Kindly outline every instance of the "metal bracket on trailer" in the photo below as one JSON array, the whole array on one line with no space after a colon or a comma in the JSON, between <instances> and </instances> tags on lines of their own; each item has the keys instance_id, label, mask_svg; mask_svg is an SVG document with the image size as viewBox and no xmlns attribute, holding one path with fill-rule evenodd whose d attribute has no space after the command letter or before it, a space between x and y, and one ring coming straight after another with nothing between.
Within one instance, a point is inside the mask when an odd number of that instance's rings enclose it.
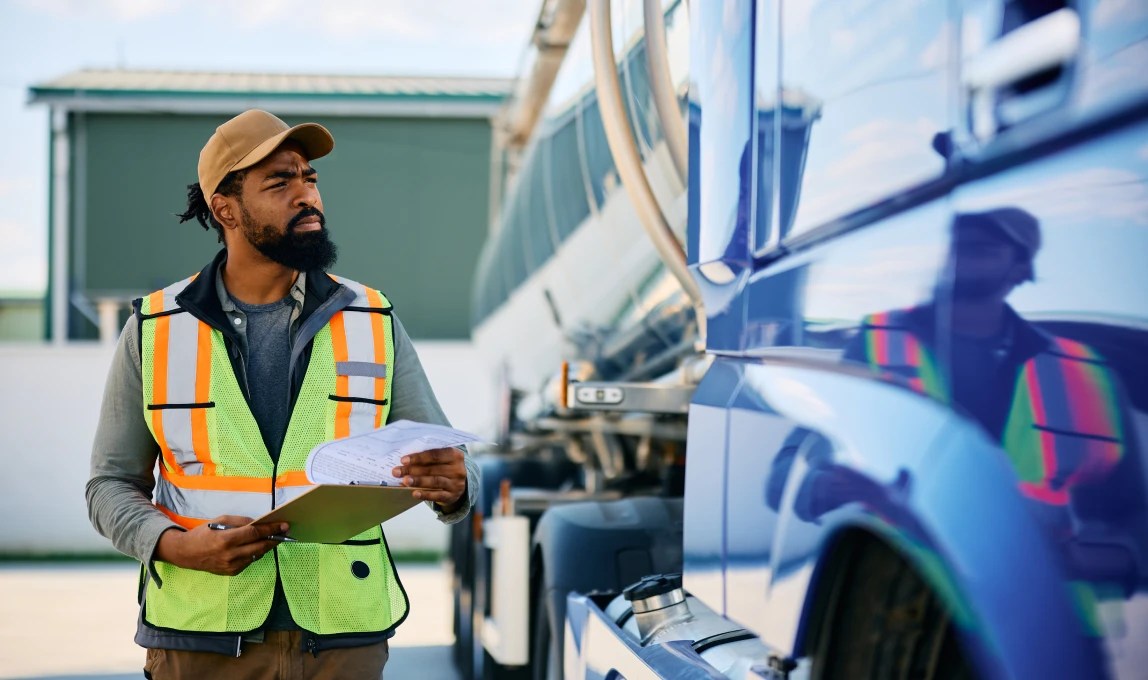
<instances>
[{"instance_id":1,"label":"metal bracket on trailer","mask_svg":"<svg viewBox=\"0 0 1148 680\"><path fill-rule=\"evenodd\" d=\"M686 414L695 388L693 385L669 385L653 383L597 382L578 382L569 384L567 396L568 408L572 410L630 412L672 414Z\"/></svg>"}]
</instances>

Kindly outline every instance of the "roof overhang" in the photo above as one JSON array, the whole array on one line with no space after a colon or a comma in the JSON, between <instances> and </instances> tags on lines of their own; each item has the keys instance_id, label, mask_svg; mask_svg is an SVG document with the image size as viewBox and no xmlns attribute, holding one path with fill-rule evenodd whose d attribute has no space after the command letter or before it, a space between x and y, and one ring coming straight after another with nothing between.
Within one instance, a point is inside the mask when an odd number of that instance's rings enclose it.
<instances>
[{"instance_id":1,"label":"roof overhang","mask_svg":"<svg viewBox=\"0 0 1148 680\"><path fill-rule=\"evenodd\" d=\"M218 92L169 92L76 90L32 87L29 102L72 111L141 114L163 113L231 115L250 108L262 108L283 116L315 115L336 116L466 118L493 118L503 105L503 97L495 95L480 96L362 95L310 95L259 93L222 94Z\"/></svg>"}]
</instances>

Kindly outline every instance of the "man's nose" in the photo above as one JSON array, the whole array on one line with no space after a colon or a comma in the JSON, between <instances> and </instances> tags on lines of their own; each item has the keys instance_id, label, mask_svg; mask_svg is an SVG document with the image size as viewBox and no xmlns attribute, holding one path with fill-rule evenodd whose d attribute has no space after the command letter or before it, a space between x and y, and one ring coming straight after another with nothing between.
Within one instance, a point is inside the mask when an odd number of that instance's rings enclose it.
<instances>
[{"instance_id":1,"label":"man's nose","mask_svg":"<svg viewBox=\"0 0 1148 680\"><path fill-rule=\"evenodd\" d=\"M318 203L319 197L319 192L313 183L304 183L296 198L296 207L304 208L309 207L313 207Z\"/></svg>"}]
</instances>

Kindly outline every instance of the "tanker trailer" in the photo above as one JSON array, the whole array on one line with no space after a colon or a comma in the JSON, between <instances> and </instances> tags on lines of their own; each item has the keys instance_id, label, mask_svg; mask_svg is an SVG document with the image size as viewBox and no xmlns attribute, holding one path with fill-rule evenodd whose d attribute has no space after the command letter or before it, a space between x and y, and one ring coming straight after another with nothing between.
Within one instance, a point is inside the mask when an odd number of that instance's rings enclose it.
<instances>
[{"instance_id":1,"label":"tanker trailer","mask_svg":"<svg viewBox=\"0 0 1148 680\"><path fill-rule=\"evenodd\" d=\"M481 256L474 284L472 338L488 365L498 367L501 388L497 445L479 455L484 480L472 521L454 525L451 540L455 593L455 660L465 677L558 677L566 594L571 590L619 589L653 570L680 569L681 494L687 407L692 389L704 367L696 290L684 266L686 140L684 115L688 58L688 17L685 2L658 5L659 42L648 44L642 2L616 3L612 53L616 60L615 107L620 101L625 117L606 121L594 75L589 17L584 1L544 1L518 90L496 126L498 180L506 187ZM629 167L619 167L606 139L610 125L631 139ZM592 515L560 526L539 522L547 509L559 507L584 508ZM643 200L635 204L630 187L637 181ZM652 241L646 223L658 230Z\"/></svg>"},{"instance_id":2,"label":"tanker trailer","mask_svg":"<svg viewBox=\"0 0 1148 680\"><path fill-rule=\"evenodd\" d=\"M571 592L620 591L646 575L682 570L682 510L687 414L692 394L708 365L702 295L686 267L687 167L691 165L687 135L689 20L686 3L630 0L590 11L578 0L544 2L517 92L496 126L498 177L508 188L479 261L474 288L472 338L489 365L498 366L501 389L497 445L482 453L483 484L472 521L454 526L451 542L455 595L455 661L466 677L561 677L566 597ZM759 146L770 144L778 110L783 116L782 144L803 149L817 105L790 94L783 103L759 101ZM782 177L781 214L791 214L802 165L799 158Z\"/></svg>"}]
</instances>

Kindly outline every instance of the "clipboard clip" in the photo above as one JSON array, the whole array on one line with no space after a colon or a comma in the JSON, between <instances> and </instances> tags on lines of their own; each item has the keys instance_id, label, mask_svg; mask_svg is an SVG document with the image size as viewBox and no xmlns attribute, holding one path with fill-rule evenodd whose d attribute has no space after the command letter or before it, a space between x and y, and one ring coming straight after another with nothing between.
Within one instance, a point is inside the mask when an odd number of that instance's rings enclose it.
<instances>
[{"instance_id":1,"label":"clipboard clip","mask_svg":"<svg viewBox=\"0 0 1148 680\"><path fill-rule=\"evenodd\" d=\"M385 487L392 486L392 484L385 480L379 480L375 481L367 480L360 480L356 481L351 481L348 485L365 486L381 486Z\"/></svg>"}]
</instances>

